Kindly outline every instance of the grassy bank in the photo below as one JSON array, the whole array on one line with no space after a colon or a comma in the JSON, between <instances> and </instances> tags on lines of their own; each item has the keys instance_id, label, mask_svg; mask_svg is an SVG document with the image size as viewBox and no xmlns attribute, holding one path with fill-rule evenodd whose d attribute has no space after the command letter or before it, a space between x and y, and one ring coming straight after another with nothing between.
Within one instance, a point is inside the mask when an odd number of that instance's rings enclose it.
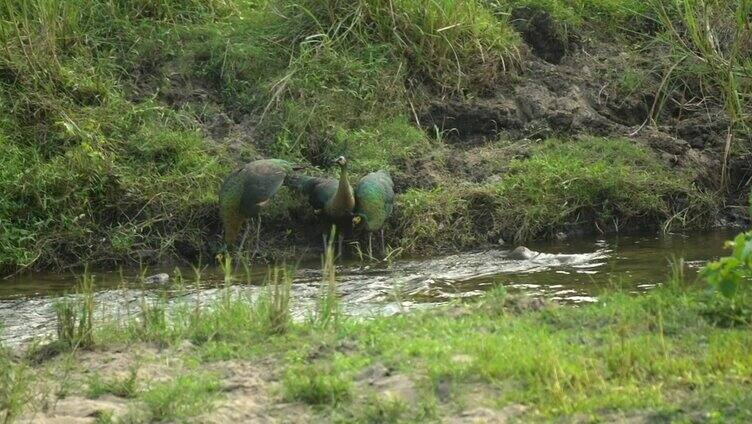
<instances>
[{"instance_id":1,"label":"grassy bank","mask_svg":"<svg viewBox=\"0 0 752 424\"><path fill-rule=\"evenodd\" d=\"M669 170L647 149L634 145L623 139L592 138L577 140L552 139L531 144L521 156L512 143L499 142L473 153L479 159L481 171L498 176L479 183L460 183L449 181L433 189L410 189L398 199L401 245L410 248L430 249L450 246L466 248L502 239L517 242L572 229L595 226L604 231L617 231L621 228L663 225L665 230L672 228L700 227L710 222L715 214L713 197L693 184L691 174Z\"/></svg>"},{"instance_id":2,"label":"grassy bank","mask_svg":"<svg viewBox=\"0 0 752 424\"><path fill-rule=\"evenodd\" d=\"M580 220L646 223L653 227L708 224L705 206L722 204L721 195L707 196L718 184L706 175L716 165L701 161L685 164L676 176L661 152L624 137L627 131L561 127L542 136L537 124L510 124L514 134L484 134L487 153L500 156L483 164L486 182L473 176L474 159L454 164L451 159L472 151L452 143L452 128L432 128L430 105L450 99L466 104L512 90L528 78L531 58L527 27L520 27L517 13L522 7L545 14L543 36L556 38L573 55L593 40L607 43L630 58L630 72L615 74L590 96L618 87L619 97L638 96L648 126L669 124L688 115L725 110L723 144L707 155L711 158L743 157L747 152L750 102L749 28L740 21L750 7L747 1L714 2L704 9L699 2L583 0L575 2L526 0L494 1L440 1L421 8L409 1L167 1L124 4L109 0L33 1L0 4L0 121L0 269L45 268L88 263L104 264L213 256L219 242L216 197L218 182L238 163L270 155L320 166L341 153L349 156L356 174L380 168L391 169L401 193L404 212L392 222L391 243L414 251L424 244L413 240L433 239L430 249L454 249L485 242L479 235L492 226L495 235L520 239L538 237L579 226ZM264 217L271 228L269 251L316 240L318 235L283 230L306 228L313 218L299 202L287 200ZM597 152L593 166L616 157L621 165L613 178L593 178L599 171L584 163L582 176L572 164L583 162L583 145L573 140L604 135L605 152ZM537 180L540 168L549 177L566 174L589 183L569 185L554 197L547 194L558 182ZM544 146L507 155L497 144L524 139L549 139ZM447 237L433 238L432 227L440 228ZM451 199L449 210L441 210L445 196ZM633 202L626 193L645 193ZM511 218L498 208L519 211ZM623 192L614 189L634 177ZM722 40L707 46L706 39Z\"/></svg>"},{"instance_id":3,"label":"grassy bank","mask_svg":"<svg viewBox=\"0 0 752 424\"><path fill-rule=\"evenodd\" d=\"M752 334L750 330L750 282L752 233L737 236L732 254L702 271L715 290L707 290L704 281L683 281L683 263L678 261L666 283L639 295L620 290L617 283L603 290L597 303L581 306L561 306L539 299L509 295L499 286L477 300L365 320L355 320L341 315L336 294L334 268L323 266L320 301L304 320L293 321L289 312L289 272L282 268L270 273L261 294L255 299L226 287L211 301L194 298L167 307L165 299L140 301L135 317L91 321L92 299L86 296L58 305L60 327L55 343L32 346L24 353L1 352L0 405L6 421L95 417L97 422L225 422L229 420L297 420L303 422L474 422L480 420L594 422L621 420L689 422L745 422L752 419Z\"/></svg>"}]
</instances>

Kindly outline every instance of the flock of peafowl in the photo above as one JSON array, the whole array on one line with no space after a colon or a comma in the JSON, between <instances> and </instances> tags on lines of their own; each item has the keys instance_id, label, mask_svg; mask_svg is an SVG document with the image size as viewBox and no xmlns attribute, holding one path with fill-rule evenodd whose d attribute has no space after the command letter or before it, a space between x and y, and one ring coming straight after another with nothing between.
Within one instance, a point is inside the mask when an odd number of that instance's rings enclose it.
<instances>
[{"instance_id":1,"label":"flock of peafowl","mask_svg":"<svg viewBox=\"0 0 752 424\"><path fill-rule=\"evenodd\" d=\"M370 253L373 232L380 232L382 252L384 248L384 225L393 211L395 197L392 180L388 172L383 170L370 173L363 177L353 189L349 181L347 161L343 155L332 161L339 167L340 173L339 179L311 176L300 173L305 168L280 159L263 159L251 162L236 170L226 177L219 190L219 207L221 220L224 228L224 236L227 247L233 247L243 225L250 220L256 220L256 244L253 256L259 251L260 212L283 185L307 197L309 203L321 220L324 245L327 246L327 235L332 225L336 227L338 238L338 251L342 253L343 231L353 228L363 228L368 232ZM250 228L250 224L242 237L239 249L242 250Z\"/></svg>"}]
</instances>

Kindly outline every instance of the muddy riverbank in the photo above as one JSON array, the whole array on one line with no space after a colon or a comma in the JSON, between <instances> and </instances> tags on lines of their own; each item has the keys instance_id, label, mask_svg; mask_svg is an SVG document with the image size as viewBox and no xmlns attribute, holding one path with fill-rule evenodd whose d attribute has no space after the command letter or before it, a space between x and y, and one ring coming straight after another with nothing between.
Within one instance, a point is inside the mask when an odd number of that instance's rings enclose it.
<instances>
[{"instance_id":1,"label":"muddy riverbank","mask_svg":"<svg viewBox=\"0 0 752 424\"><path fill-rule=\"evenodd\" d=\"M638 229L658 232L687 231L747 223L751 171L749 126L750 72L746 61L733 62L734 72L715 73L713 57L704 57L693 41L713 38L738 48L722 53L749 57L749 27L734 29L734 8L727 5L696 11L710 33L691 38L683 14L660 2L594 0L578 5L560 1L456 2L429 5L431 20L407 3L384 9L379 2L338 3L281 0L261 3L218 0L197 7L163 3L151 9L118 8L92 0L95 6L79 4L51 12L41 3L7 12L0 54L0 103L7 112L0 121L0 170L0 270L4 276L25 268L35 270L210 261L222 245L216 198L219 184L237 165L263 157L278 157L308 165L311 173L332 175L326 165L340 154L348 157L354 181L365 173L384 168L392 173L397 193L397 209L387 226L387 243L411 255L461 252L485 247L501 239L513 244L577 234L613 234ZM264 213L261 246L266 260L288 257L319 248L318 219L302 199L284 191ZM724 102L728 86L735 87L737 103ZM58 26L47 16L82 25ZM739 78L725 85L724 75Z\"/></svg>"}]
</instances>

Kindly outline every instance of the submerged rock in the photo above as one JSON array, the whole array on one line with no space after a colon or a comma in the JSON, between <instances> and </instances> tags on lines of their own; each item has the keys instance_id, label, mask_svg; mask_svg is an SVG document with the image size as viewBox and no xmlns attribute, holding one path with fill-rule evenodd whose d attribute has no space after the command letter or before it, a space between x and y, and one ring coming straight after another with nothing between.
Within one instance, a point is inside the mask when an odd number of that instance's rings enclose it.
<instances>
[{"instance_id":1,"label":"submerged rock","mask_svg":"<svg viewBox=\"0 0 752 424\"><path fill-rule=\"evenodd\" d=\"M170 276L166 273L160 273L145 278L144 281L145 284L165 284L170 281L169 280Z\"/></svg>"},{"instance_id":2,"label":"submerged rock","mask_svg":"<svg viewBox=\"0 0 752 424\"><path fill-rule=\"evenodd\" d=\"M524 246L519 246L509 253L508 257L511 259L524 260L531 259L541 254L531 250Z\"/></svg>"}]
</instances>

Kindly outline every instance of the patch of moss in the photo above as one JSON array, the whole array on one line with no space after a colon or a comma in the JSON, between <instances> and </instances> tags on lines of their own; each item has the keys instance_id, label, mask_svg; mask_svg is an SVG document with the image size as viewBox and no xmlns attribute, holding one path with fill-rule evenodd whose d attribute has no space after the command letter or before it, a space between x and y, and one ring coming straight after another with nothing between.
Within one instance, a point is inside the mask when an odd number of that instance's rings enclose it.
<instances>
[{"instance_id":1,"label":"patch of moss","mask_svg":"<svg viewBox=\"0 0 752 424\"><path fill-rule=\"evenodd\" d=\"M376 125L350 131L340 130L335 135L336 150L345 153L351 160L351 169L356 173L363 173L370 172L380 169L388 169L393 168L397 160L402 160L416 153L421 149L430 149L431 145L424 132L417 128L404 118L400 117L394 119L383 121Z\"/></svg>"}]
</instances>

